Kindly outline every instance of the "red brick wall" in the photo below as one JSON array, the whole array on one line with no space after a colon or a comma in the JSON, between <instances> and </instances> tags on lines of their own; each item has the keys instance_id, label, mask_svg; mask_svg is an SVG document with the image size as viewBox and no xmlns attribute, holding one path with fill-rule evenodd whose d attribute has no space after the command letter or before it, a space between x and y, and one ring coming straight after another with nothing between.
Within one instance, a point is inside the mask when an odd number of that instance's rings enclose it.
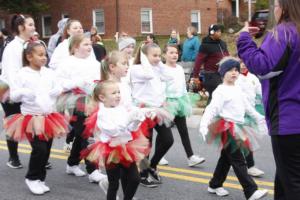
<instances>
[{"instance_id":1,"label":"red brick wall","mask_svg":"<svg viewBox=\"0 0 300 200\"><path fill-rule=\"evenodd\" d=\"M141 35L141 20L140 14L141 8L152 8L153 30L153 34L165 35L169 35L172 28L176 29L182 34L186 32L186 27L190 25L191 11L194 10L199 10L201 17L201 25L202 33L206 33L209 25L216 22L216 5L215 1L207 0L184 0L186 1L178 0L177 1L171 0L158 1L144 0L120 0L120 29L128 32L133 35Z\"/></svg>"},{"instance_id":2,"label":"red brick wall","mask_svg":"<svg viewBox=\"0 0 300 200\"><path fill-rule=\"evenodd\" d=\"M216 9L216 4L214 0L166 0L162 1L150 0L119 0L119 31L123 31L127 32L131 35L136 36L141 35L141 25L140 14L141 8L152 8L153 30L154 34L165 35L169 35L172 28L177 28L182 35L186 32L186 27L190 25L190 16L192 10L199 10L201 14L201 25L202 33L207 33L207 27L212 23L216 23L217 18L216 17L217 10ZM76 1L68 0L47 0L50 6L50 10L46 14L50 14L52 17L52 29L54 34L57 29L56 25L57 21L61 19L61 13L67 13L72 18L78 19L82 22L84 29L89 29L92 25L92 9L103 9L105 17L105 37L111 37L115 34L116 28L116 0L112 0L108 1L102 0ZM39 28L41 31L41 27L39 24Z\"/></svg>"}]
</instances>

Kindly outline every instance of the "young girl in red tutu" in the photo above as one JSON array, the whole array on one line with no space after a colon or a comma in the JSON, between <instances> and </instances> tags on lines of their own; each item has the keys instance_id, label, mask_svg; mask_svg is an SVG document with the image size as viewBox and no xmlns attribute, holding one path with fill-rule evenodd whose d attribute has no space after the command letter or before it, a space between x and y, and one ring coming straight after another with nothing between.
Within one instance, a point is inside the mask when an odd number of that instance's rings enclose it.
<instances>
[{"instance_id":1,"label":"young girl in red tutu","mask_svg":"<svg viewBox=\"0 0 300 200\"><path fill-rule=\"evenodd\" d=\"M121 179L124 196L124 200L131 200L135 193L140 182L140 178L136 163L143 159L149 152L149 142L140 127L141 123L145 120L145 115L142 109L130 109L130 110L120 103L121 98L119 86L117 82L110 80L99 82L94 90L94 97L99 103L99 109L97 113L96 127L94 135L96 142L88 147L82 154L86 159L96 164L100 167L104 167L107 173L109 184L107 194L107 200L115 200L119 185L119 180Z\"/></svg>"},{"instance_id":2,"label":"young girl in red tutu","mask_svg":"<svg viewBox=\"0 0 300 200\"><path fill-rule=\"evenodd\" d=\"M223 80L223 83L219 85L213 93L211 102L206 108L200 124L200 132L205 140L209 143L214 142L219 144L222 149L221 154L212 178L209 183L208 192L213 193L219 196L225 196L230 193L222 187L231 166L232 166L235 173L239 181L243 188L246 199L251 200L255 200L260 199L267 194L267 190L258 190L256 183L253 180L247 173L247 167L242 150L255 150L257 144L258 134L266 134L267 131L266 124L264 117L257 112L255 110L248 102L242 92L239 86L235 85L235 83L239 75L240 69L240 65L239 61L232 57L226 57L221 60L220 65L219 72ZM248 114L252 121L251 123L245 121L245 114Z\"/></svg>"},{"instance_id":3,"label":"young girl in red tutu","mask_svg":"<svg viewBox=\"0 0 300 200\"><path fill-rule=\"evenodd\" d=\"M44 66L47 63L46 50L43 44L39 42L28 42L24 44L23 63L24 67L16 74L16 78L10 89L10 98L12 101L21 103L21 113L12 115L4 119L4 128L7 135L15 141L20 141L27 138L32 148L27 175L25 181L31 192L34 194L40 195L50 191L50 188L45 184L46 172L46 168L45 167L49 157L53 138L65 135L69 130L68 124L64 117L55 111L55 104L57 96L62 92L62 88L58 85L53 72Z\"/></svg>"}]
</instances>

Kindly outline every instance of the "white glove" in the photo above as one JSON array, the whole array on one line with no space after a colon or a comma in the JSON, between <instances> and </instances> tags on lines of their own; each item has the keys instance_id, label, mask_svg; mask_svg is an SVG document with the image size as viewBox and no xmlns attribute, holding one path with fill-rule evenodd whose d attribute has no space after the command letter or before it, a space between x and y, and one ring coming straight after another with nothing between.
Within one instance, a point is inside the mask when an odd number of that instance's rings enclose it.
<instances>
[{"instance_id":1,"label":"white glove","mask_svg":"<svg viewBox=\"0 0 300 200\"><path fill-rule=\"evenodd\" d=\"M200 127L199 131L201 134L204 141L206 141L206 137L208 133L208 128L206 127Z\"/></svg>"},{"instance_id":2,"label":"white glove","mask_svg":"<svg viewBox=\"0 0 300 200\"><path fill-rule=\"evenodd\" d=\"M49 96L53 98L57 97L58 96L62 93L62 88L60 87L55 87L49 92Z\"/></svg>"},{"instance_id":3,"label":"white glove","mask_svg":"<svg viewBox=\"0 0 300 200\"><path fill-rule=\"evenodd\" d=\"M142 110L144 113L145 117L150 118L152 120L154 120L155 116L156 118L156 113L154 109L146 108L142 108Z\"/></svg>"},{"instance_id":4,"label":"white glove","mask_svg":"<svg viewBox=\"0 0 300 200\"><path fill-rule=\"evenodd\" d=\"M265 119L259 119L261 120L257 121L258 129L259 134L262 135L267 135L268 133L268 129Z\"/></svg>"},{"instance_id":5,"label":"white glove","mask_svg":"<svg viewBox=\"0 0 300 200\"><path fill-rule=\"evenodd\" d=\"M81 87L79 88L85 87L83 86L87 83L82 79L75 79L73 80L74 82L75 87Z\"/></svg>"},{"instance_id":6,"label":"white glove","mask_svg":"<svg viewBox=\"0 0 300 200\"><path fill-rule=\"evenodd\" d=\"M138 110L131 112L129 116L129 122L137 121L141 122L145 120L145 118L144 113L139 110Z\"/></svg>"}]
</instances>

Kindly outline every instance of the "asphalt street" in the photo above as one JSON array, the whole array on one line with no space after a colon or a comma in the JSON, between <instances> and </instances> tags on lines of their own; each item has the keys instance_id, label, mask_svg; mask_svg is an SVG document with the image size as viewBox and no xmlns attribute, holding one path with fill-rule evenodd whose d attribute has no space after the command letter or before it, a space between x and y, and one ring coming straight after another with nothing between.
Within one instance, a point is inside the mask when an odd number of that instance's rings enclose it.
<instances>
[{"instance_id":1,"label":"asphalt street","mask_svg":"<svg viewBox=\"0 0 300 200\"><path fill-rule=\"evenodd\" d=\"M241 200L245 199L241 187L232 170L231 170L224 187L229 190L230 194L229 196L221 198L207 192L207 184L211 176L219 156L219 149L208 145L201 142L197 129L195 129L201 116L193 116L193 118L189 119L190 133L194 153L206 158L206 162L198 167L191 168L187 166L187 160L176 128L172 129L175 140L174 144L165 157L169 162L169 166L159 166L159 172L163 179L163 183L157 188L151 189L140 186L135 196L141 200L237 200ZM64 138L56 140L53 145L50 161L53 165L52 169L48 170L46 181L52 191L42 196L35 196L31 194L24 182L30 151L30 146L25 142L19 145L19 149L20 159L24 167L21 169L11 169L6 166L8 155L4 134L2 133L0 137L0 199L3 200L96 200L106 200L105 196L97 184L89 183L87 177L77 177L69 175L65 173L67 155L62 150ZM270 194L264 199L269 200L273 199L273 183L275 168L270 142L270 138L266 136L261 143L261 148L254 154L257 167L265 171L265 175L261 178L256 178L255 180L260 188L268 189ZM120 198L122 195L120 189L119 191ZM84 169L83 163L81 168Z\"/></svg>"}]
</instances>

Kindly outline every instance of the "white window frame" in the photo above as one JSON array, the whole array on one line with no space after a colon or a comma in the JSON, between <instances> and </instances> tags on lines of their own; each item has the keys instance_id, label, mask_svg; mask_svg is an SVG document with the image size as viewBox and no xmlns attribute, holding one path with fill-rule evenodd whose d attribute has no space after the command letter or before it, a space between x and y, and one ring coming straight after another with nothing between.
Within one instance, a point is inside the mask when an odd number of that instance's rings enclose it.
<instances>
[{"instance_id":1,"label":"white window frame","mask_svg":"<svg viewBox=\"0 0 300 200\"><path fill-rule=\"evenodd\" d=\"M5 28L5 20L0 18L0 28Z\"/></svg>"},{"instance_id":2,"label":"white window frame","mask_svg":"<svg viewBox=\"0 0 300 200\"><path fill-rule=\"evenodd\" d=\"M193 21L192 20L192 15L195 14L197 14L197 18L198 22L197 20L198 25L199 26L195 28L197 28L197 33L200 34L202 32L201 27L201 12L198 10L192 10L190 16L191 21L190 19L192 25Z\"/></svg>"},{"instance_id":3,"label":"white window frame","mask_svg":"<svg viewBox=\"0 0 300 200\"><path fill-rule=\"evenodd\" d=\"M142 8L140 13L141 19L141 33L146 34L153 33L153 22L152 13L152 9L150 8ZM142 28L143 27L142 24L143 23L142 20L142 12L146 12L144 11L149 12L150 31L149 32L147 31L143 31Z\"/></svg>"},{"instance_id":4,"label":"white window frame","mask_svg":"<svg viewBox=\"0 0 300 200\"><path fill-rule=\"evenodd\" d=\"M93 11L93 26L96 26L97 28L98 34L105 34L105 17L104 9L96 9L94 10ZM103 29L104 31L100 31L98 27L96 25L96 12L102 12L103 16Z\"/></svg>"},{"instance_id":5,"label":"white window frame","mask_svg":"<svg viewBox=\"0 0 300 200\"><path fill-rule=\"evenodd\" d=\"M43 15L42 18L42 36L43 38L47 38L51 37L52 34L51 23L50 26L51 33L48 35L45 34L45 22L44 21L46 17L50 17L51 18L51 22L52 24L52 19L51 15Z\"/></svg>"}]
</instances>

